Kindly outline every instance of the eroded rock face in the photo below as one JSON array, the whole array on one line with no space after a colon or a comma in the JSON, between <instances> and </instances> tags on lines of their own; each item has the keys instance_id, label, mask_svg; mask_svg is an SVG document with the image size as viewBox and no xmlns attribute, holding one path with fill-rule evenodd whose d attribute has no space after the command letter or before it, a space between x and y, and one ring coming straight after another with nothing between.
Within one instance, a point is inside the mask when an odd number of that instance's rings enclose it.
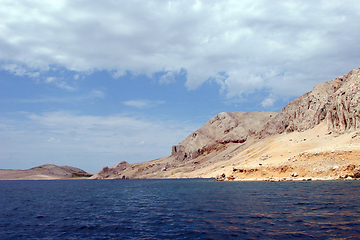
<instances>
[{"instance_id":1,"label":"eroded rock face","mask_svg":"<svg viewBox=\"0 0 360 240\"><path fill-rule=\"evenodd\" d=\"M175 156L179 160L194 159L205 152L209 152L216 149L219 145L232 142L237 143L242 143L246 141L249 136L254 135L256 131L264 125L269 119L277 114L273 112L250 112L252 113L238 112L229 113L227 112L222 112L211 119L202 127L194 132L178 145L172 147L172 156Z\"/></svg>"},{"instance_id":2,"label":"eroded rock face","mask_svg":"<svg viewBox=\"0 0 360 240\"><path fill-rule=\"evenodd\" d=\"M216 177L216 181L225 181L226 177L225 173L222 174Z\"/></svg>"},{"instance_id":3,"label":"eroded rock face","mask_svg":"<svg viewBox=\"0 0 360 240\"><path fill-rule=\"evenodd\" d=\"M91 179L98 179L115 178L120 178L124 179L127 177L124 175L122 175L122 172L127 169L130 165L130 164L125 161L123 161L110 168L106 166L107 167L102 168L102 170L92 176Z\"/></svg>"},{"instance_id":4,"label":"eroded rock face","mask_svg":"<svg viewBox=\"0 0 360 240\"><path fill-rule=\"evenodd\" d=\"M310 129L322 122L325 121L330 131L343 132L348 130L352 130L360 128L360 88L360 68L351 71L347 74L334 80L318 84L314 87L312 91L307 93L300 97L288 103L275 117L265 124L263 129L257 133L257 138L264 138L270 135L280 134L284 132L303 131Z\"/></svg>"},{"instance_id":5,"label":"eroded rock face","mask_svg":"<svg viewBox=\"0 0 360 240\"><path fill-rule=\"evenodd\" d=\"M353 170L353 174L354 178L360 178L360 167L358 167Z\"/></svg>"}]
</instances>

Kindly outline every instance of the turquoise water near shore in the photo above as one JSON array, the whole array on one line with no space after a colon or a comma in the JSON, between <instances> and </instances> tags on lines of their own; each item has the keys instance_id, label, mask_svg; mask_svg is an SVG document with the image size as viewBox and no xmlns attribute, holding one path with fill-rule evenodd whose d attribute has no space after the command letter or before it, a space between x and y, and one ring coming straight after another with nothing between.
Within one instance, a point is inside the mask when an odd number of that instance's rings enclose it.
<instances>
[{"instance_id":1,"label":"turquoise water near shore","mask_svg":"<svg viewBox=\"0 0 360 240\"><path fill-rule=\"evenodd\" d=\"M302 182L217 182L207 179L181 179L179 180L66 180L44 181L0 181L0 239L107 239L111 238L134 239L335 239L339 238L350 239L360 239L360 181L324 181Z\"/></svg>"}]
</instances>

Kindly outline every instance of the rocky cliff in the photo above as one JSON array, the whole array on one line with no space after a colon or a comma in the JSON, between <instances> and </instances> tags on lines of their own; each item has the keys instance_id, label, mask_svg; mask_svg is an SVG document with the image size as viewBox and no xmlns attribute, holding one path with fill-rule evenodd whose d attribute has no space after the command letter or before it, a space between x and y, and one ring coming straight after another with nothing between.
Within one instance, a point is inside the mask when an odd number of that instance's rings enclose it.
<instances>
[{"instance_id":1,"label":"rocky cliff","mask_svg":"<svg viewBox=\"0 0 360 240\"><path fill-rule=\"evenodd\" d=\"M191 134L177 146L173 146L171 155L167 157L140 164L129 164L124 161L112 167L105 167L100 171L92 176L93 179L116 178L133 178L170 177L172 172L177 171L183 172L192 169L196 169L203 166L211 164L210 157L206 158L210 161L204 160L205 156L211 156L216 153L220 159L224 159L230 157L229 153L233 151L232 147L238 148L238 144L243 145L249 138L252 139L257 130L261 128L272 116L277 114L273 112L253 112L249 113L239 112L230 113L224 112L218 114L207 122L205 125ZM234 146L229 147L232 143Z\"/></svg>"},{"instance_id":2,"label":"rocky cliff","mask_svg":"<svg viewBox=\"0 0 360 240\"><path fill-rule=\"evenodd\" d=\"M347 74L334 80L318 84L313 89L313 90L290 102L272 119L264 125L263 129L256 134L260 138L264 138L270 135L280 134L284 132L305 131L314 127L324 121L328 127L329 131L343 132L360 128L360 93L359 89L360 85L360 68L351 71Z\"/></svg>"},{"instance_id":3,"label":"rocky cliff","mask_svg":"<svg viewBox=\"0 0 360 240\"><path fill-rule=\"evenodd\" d=\"M279 113L267 112L253 112L249 113L239 112L230 113L224 112L217 115L211 119L201 128L192 133L183 141L173 148L170 156L143 163L133 164L122 162L112 167L105 167L91 178L95 179L116 178L169 178L200 177L216 177L220 180L285 178L295 179L299 177L310 179L315 177L325 179L329 177L333 179L359 176L352 171L360 171L360 160L357 156L360 148L360 121L360 91L360 67L341 77L316 85L313 90L290 102Z\"/></svg>"},{"instance_id":4,"label":"rocky cliff","mask_svg":"<svg viewBox=\"0 0 360 240\"><path fill-rule=\"evenodd\" d=\"M177 159L182 161L196 158L205 152L209 152L214 149L215 149L220 145L228 143L244 143L248 138L248 137L253 135L273 116L277 114L273 112L253 112L249 113L241 112L235 112L231 113L223 112L218 114L207 122L204 126L194 132L178 145L172 147L172 151L171 155Z\"/></svg>"}]
</instances>

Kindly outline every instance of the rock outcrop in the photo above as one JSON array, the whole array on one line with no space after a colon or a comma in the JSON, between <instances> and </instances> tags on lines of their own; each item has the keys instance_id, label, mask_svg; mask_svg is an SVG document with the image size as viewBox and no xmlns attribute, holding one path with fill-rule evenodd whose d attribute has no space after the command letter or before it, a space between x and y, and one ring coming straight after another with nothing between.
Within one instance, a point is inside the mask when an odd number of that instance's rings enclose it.
<instances>
[{"instance_id":1,"label":"rock outcrop","mask_svg":"<svg viewBox=\"0 0 360 240\"><path fill-rule=\"evenodd\" d=\"M360 72L360 68L351 71L347 74L334 80L318 84L314 87L312 91L307 93L300 97L288 103L275 117L265 124L263 129L257 133L257 137L264 138L270 135L280 134L284 132L305 131L312 128L324 121L327 124L329 131L343 132L360 128Z\"/></svg>"},{"instance_id":2,"label":"rock outcrop","mask_svg":"<svg viewBox=\"0 0 360 240\"><path fill-rule=\"evenodd\" d=\"M262 112L261 111L248 113L242 112L235 112L231 113L227 112L223 112L218 114L207 122L204 126L194 132L178 145L172 147L172 151L171 155L175 157L178 160L182 161L196 158L197 157L205 152L209 152L217 148L219 144L236 143L244 143L248 137L254 135L258 129L260 129L269 119L278 113L272 112Z\"/></svg>"},{"instance_id":3,"label":"rock outcrop","mask_svg":"<svg viewBox=\"0 0 360 240\"><path fill-rule=\"evenodd\" d=\"M360 166L356 168L353 170L353 177L356 178L360 178Z\"/></svg>"},{"instance_id":4,"label":"rock outcrop","mask_svg":"<svg viewBox=\"0 0 360 240\"><path fill-rule=\"evenodd\" d=\"M95 174L90 178L95 179L102 179L111 178L112 176L116 176L116 178L126 179L127 178L126 175L121 175L122 172L127 169L130 165L130 164L125 161L123 161L110 168L106 166L107 167L102 168L102 170Z\"/></svg>"}]
</instances>

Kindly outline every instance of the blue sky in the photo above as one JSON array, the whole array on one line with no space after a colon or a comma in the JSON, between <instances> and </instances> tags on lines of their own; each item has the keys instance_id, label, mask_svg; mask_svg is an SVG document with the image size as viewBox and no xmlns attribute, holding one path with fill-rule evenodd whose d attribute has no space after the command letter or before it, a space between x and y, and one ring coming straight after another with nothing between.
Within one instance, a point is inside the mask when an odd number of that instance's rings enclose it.
<instances>
[{"instance_id":1,"label":"blue sky","mask_svg":"<svg viewBox=\"0 0 360 240\"><path fill-rule=\"evenodd\" d=\"M53 1L13 1L1 0L0 8L0 168L25 169L47 163L79 167L94 174L105 166L112 166L121 161L142 162L170 155L171 148L219 112L250 111L279 111L289 101L311 90L315 84L334 79L360 66L360 46L358 42L360 35L360 2L356 0L334 1L193 1L189 0L179 1L114 1L110 0L98 1L63 0Z\"/></svg>"}]
</instances>

